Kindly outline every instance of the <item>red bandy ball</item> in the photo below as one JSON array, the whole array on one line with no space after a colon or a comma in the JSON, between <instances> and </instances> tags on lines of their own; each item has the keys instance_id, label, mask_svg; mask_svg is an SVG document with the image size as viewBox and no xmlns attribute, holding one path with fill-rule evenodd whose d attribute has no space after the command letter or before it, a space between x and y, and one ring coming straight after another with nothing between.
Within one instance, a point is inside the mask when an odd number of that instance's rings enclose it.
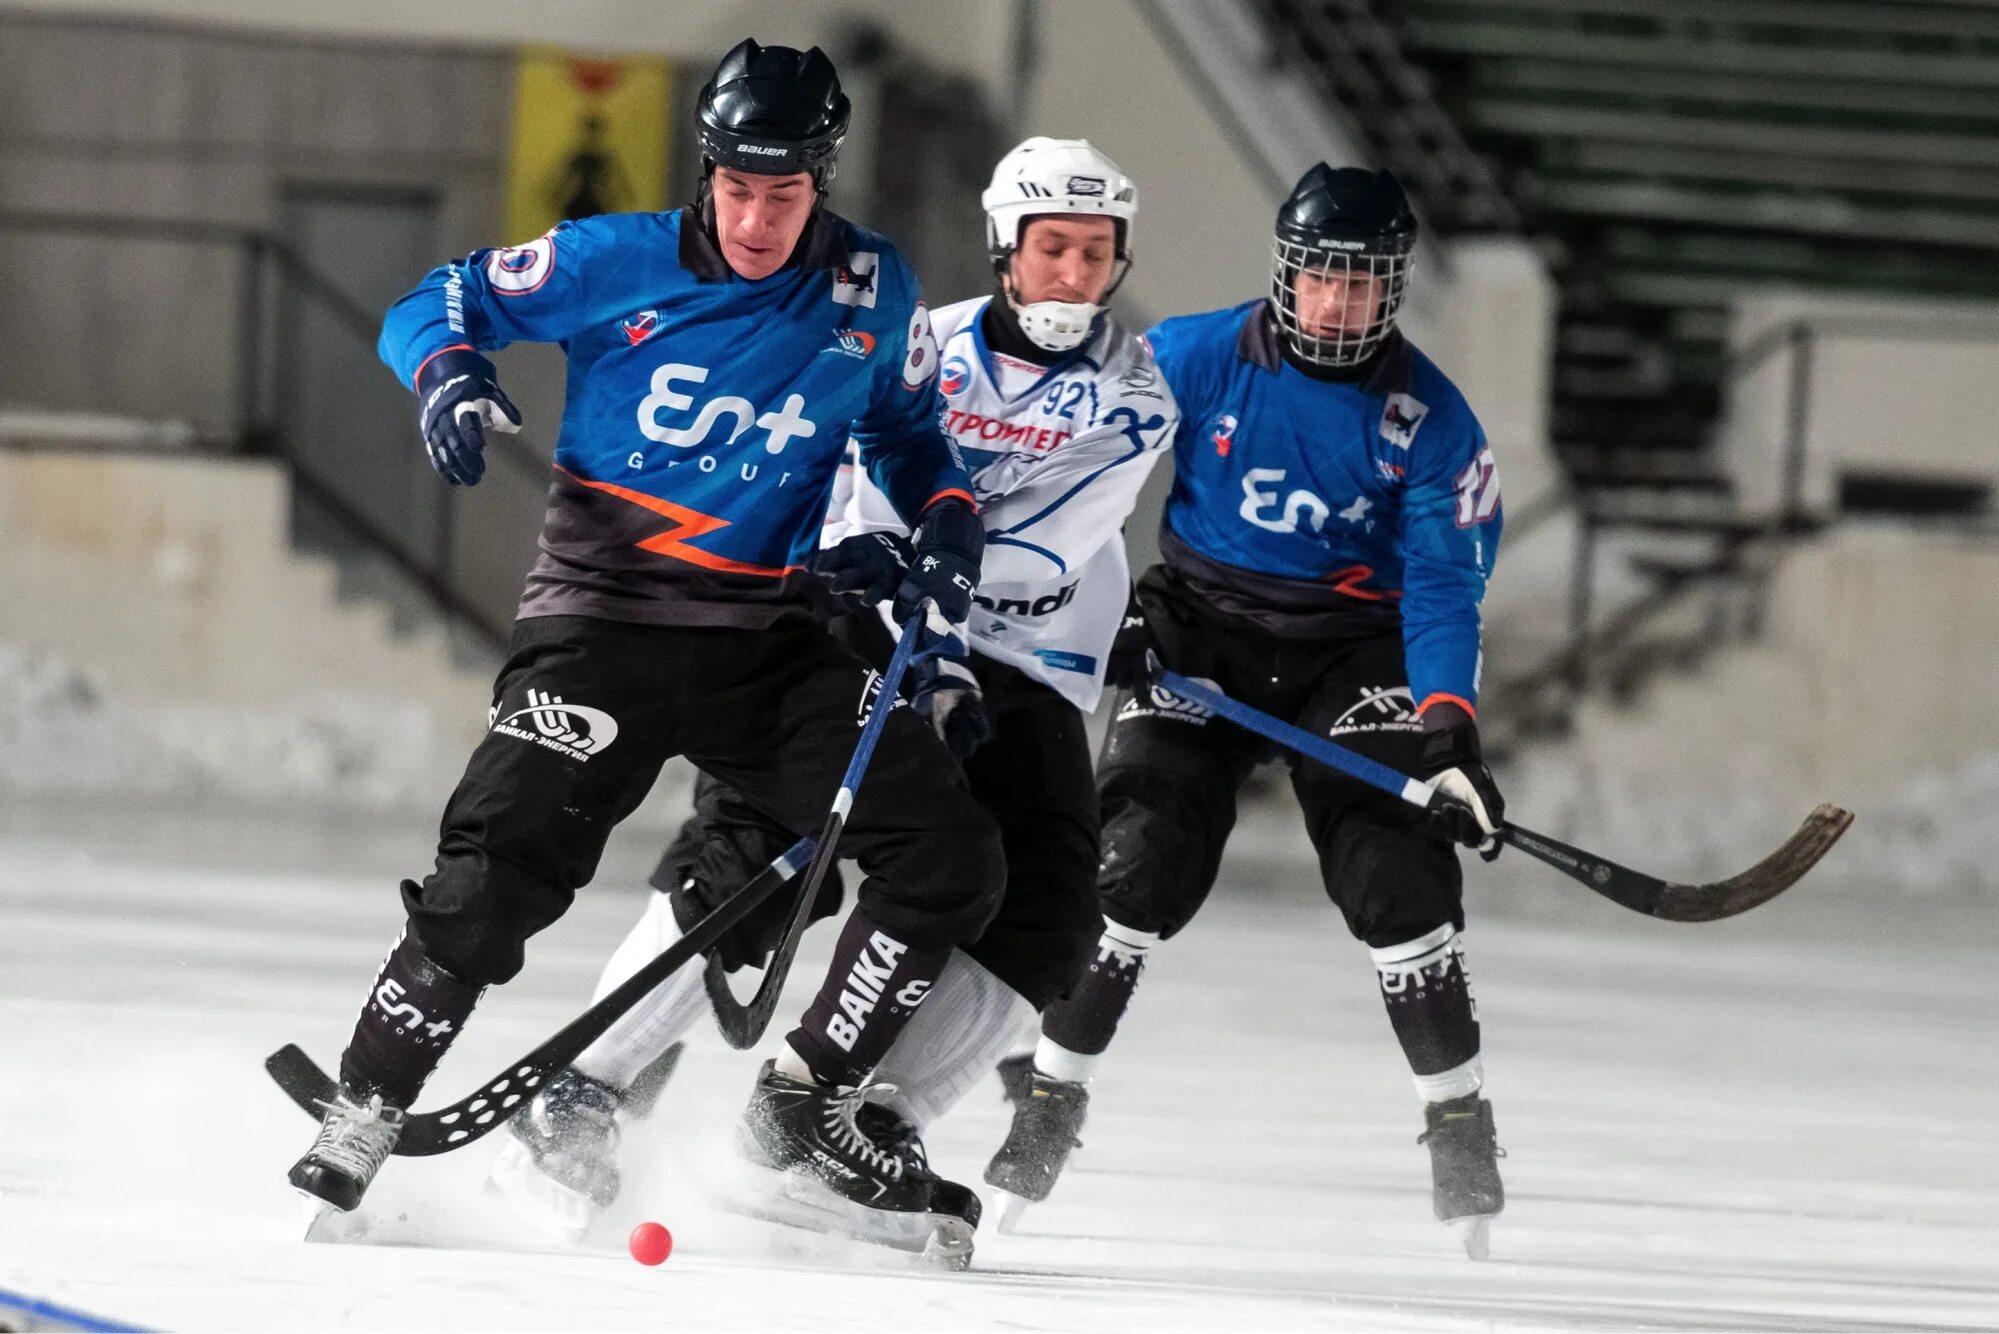
<instances>
[{"instance_id":1,"label":"red bandy ball","mask_svg":"<svg viewBox=\"0 0 1999 1334\"><path fill-rule=\"evenodd\" d=\"M672 1251L672 1237L668 1229L656 1222L644 1222L635 1227L630 1234L628 1241L628 1249L635 1260L644 1265L655 1266L665 1261Z\"/></svg>"}]
</instances>

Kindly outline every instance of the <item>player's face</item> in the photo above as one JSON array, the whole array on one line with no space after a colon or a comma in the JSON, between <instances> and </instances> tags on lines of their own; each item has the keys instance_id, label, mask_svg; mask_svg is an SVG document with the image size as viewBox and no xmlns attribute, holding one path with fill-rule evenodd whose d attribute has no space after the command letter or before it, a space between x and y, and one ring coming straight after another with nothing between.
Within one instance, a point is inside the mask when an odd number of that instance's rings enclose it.
<instances>
[{"instance_id":1,"label":"player's face","mask_svg":"<svg viewBox=\"0 0 1999 1334\"><path fill-rule=\"evenodd\" d=\"M1027 224L1010 264L1016 299L1025 305L1046 301L1100 304L1110 284L1116 265L1116 228L1110 217L1063 216L1034 219Z\"/></svg>"},{"instance_id":2,"label":"player's face","mask_svg":"<svg viewBox=\"0 0 1999 1334\"><path fill-rule=\"evenodd\" d=\"M1303 269L1296 276L1296 313L1300 328L1305 334L1317 337L1357 336L1366 333L1375 322L1384 292L1384 279L1378 275L1362 271L1348 272L1336 269Z\"/></svg>"},{"instance_id":3,"label":"player's face","mask_svg":"<svg viewBox=\"0 0 1999 1334\"><path fill-rule=\"evenodd\" d=\"M726 263L742 278L754 281L774 274L790 257L810 218L816 195L809 172L777 177L743 173L717 167L712 183L717 237Z\"/></svg>"}]
</instances>

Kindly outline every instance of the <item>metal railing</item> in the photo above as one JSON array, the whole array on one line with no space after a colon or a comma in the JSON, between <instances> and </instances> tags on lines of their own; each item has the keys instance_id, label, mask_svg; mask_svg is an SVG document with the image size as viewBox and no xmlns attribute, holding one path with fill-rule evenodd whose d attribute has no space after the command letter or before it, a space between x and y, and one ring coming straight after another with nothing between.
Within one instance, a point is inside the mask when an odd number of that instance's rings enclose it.
<instances>
[{"instance_id":1,"label":"metal railing","mask_svg":"<svg viewBox=\"0 0 1999 1334\"><path fill-rule=\"evenodd\" d=\"M1701 593L1716 596L1731 583L1746 588L1746 613L1733 624L1713 605L1677 660L1685 664L1727 643L1731 634L1753 636L1761 628L1760 595L1788 548L1840 518L1813 512L1805 494L1811 432L1811 401L1817 353L1823 339L1840 335L1915 341L1989 341L1999 337L1991 324L1956 324L1932 320L1820 316L1797 316L1763 331L1732 354L1722 370L1721 385L1731 386L1766 368L1780 353L1792 356L1785 384L1777 503L1767 512L1674 513L1665 506L1614 506L1603 498L1570 491L1563 507L1574 511L1576 524L1564 642L1526 669L1497 680L1489 694L1495 716L1514 715L1523 730L1564 730L1607 663L1631 655L1638 640ZM1596 592L1608 534L1635 531L1708 537L1714 546L1705 560L1654 565L1655 586L1596 620ZM1626 663L1626 680L1642 679L1643 670Z\"/></svg>"},{"instance_id":2,"label":"metal railing","mask_svg":"<svg viewBox=\"0 0 1999 1334\"><path fill-rule=\"evenodd\" d=\"M519 436L489 435L487 478L475 491L447 488L431 474L416 436L412 410L340 424L349 442L394 440L387 476L376 466L350 472L313 457L280 426L279 322L288 308L323 314L353 358L342 370L354 376L385 377L373 351L381 320L315 269L281 238L265 230L236 224L72 213L0 211L0 233L84 241L161 243L233 251L238 261L230 329L217 345L229 349L234 368L224 449L274 457L285 464L294 488L294 538L304 516L319 534L332 527L331 553L344 570L366 569L352 581L372 585L368 591L399 606L416 599L439 612L485 648L503 648L511 625L531 524L538 528L550 476L549 461ZM414 527L384 520L381 498L417 486L436 497ZM147 404L94 404L144 417Z\"/></svg>"}]
</instances>

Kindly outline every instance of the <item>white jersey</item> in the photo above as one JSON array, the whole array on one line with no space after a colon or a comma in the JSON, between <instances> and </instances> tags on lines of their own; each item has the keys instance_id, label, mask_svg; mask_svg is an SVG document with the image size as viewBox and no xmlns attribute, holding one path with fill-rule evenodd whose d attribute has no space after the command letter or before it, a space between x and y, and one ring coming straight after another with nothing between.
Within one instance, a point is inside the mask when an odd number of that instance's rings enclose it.
<instances>
[{"instance_id":1,"label":"white jersey","mask_svg":"<svg viewBox=\"0 0 1999 1334\"><path fill-rule=\"evenodd\" d=\"M1047 684L1086 712L1095 708L1102 692L1107 656L1126 608L1130 577L1121 529L1154 465L1171 446L1179 411L1144 342L1108 316L1086 343L1048 370L991 352L978 326L990 297L944 306L932 316L940 357L939 384L947 403L944 424L965 457L987 534L980 589L967 625L972 651L1015 667ZM908 531L864 470L846 469L822 543L869 531Z\"/></svg>"}]
</instances>

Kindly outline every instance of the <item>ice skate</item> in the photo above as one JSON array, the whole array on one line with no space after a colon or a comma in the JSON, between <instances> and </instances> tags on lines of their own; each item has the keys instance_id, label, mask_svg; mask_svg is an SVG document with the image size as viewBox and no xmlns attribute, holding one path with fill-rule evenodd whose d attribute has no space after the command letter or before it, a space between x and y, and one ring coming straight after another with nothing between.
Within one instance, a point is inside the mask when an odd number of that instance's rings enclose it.
<instances>
[{"instance_id":1,"label":"ice skate","mask_svg":"<svg viewBox=\"0 0 1999 1334\"><path fill-rule=\"evenodd\" d=\"M984 1180L997 1191L1001 1206L999 1232L1011 1233L1028 1206L1046 1200L1073 1150L1082 1146L1077 1137L1086 1119L1089 1097L1085 1084L1053 1079L1038 1072L1031 1072L1028 1095L1017 1103L1010 1133L987 1167Z\"/></svg>"},{"instance_id":2,"label":"ice skate","mask_svg":"<svg viewBox=\"0 0 1999 1334\"><path fill-rule=\"evenodd\" d=\"M869 1092L890 1092L886 1086L837 1088L789 1078L766 1061L740 1130L739 1142L746 1165L741 1191L731 1206L769 1222L839 1234L921 1255L927 1262L953 1269L968 1266L981 1206L975 1193L930 1171L918 1132L886 1109L865 1101Z\"/></svg>"},{"instance_id":3,"label":"ice skate","mask_svg":"<svg viewBox=\"0 0 1999 1334\"><path fill-rule=\"evenodd\" d=\"M994 1069L1001 1083L1004 1101L1017 1107L1030 1096L1033 1072L1033 1052L1024 1052L1002 1058Z\"/></svg>"},{"instance_id":4,"label":"ice skate","mask_svg":"<svg viewBox=\"0 0 1999 1334\"><path fill-rule=\"evenodd\" d=\"M325 1107L322 1122L312 1147L289 1171L289 1182L311 1200L339 1213L355 1210L378 1171L394 1149L401 1132L403 1110L385 1105L379 1094L364 1098L343 1087ZM313 1205L316 1219L326 1211Z\"/></svg>"},{"instance_id":5,"label":"ice skate","mask_svg":"<svg viewBox=\"0 0 1999 1334\"><path fill-rule=\"evenodd\" d=\"M487 1188L513 1211L567 1243L579 1241L598 1212L614 1203L621 1185L618 1163L620 1095L617 1090L568 1066L553 1076L539 1093L510 1120L487 1180Z\"/></svg>"},{"instance_id":6,"label":"ice skate","mask_svg":"<svg viewBox=\"0 0 1999 1334\"><path fill-rule=\"evenodd\" d=\"M1417 1142L1430 1147L1434 1186L1433 1204L1437 1218L1450 1226L1474 1261L1488 1258L1490 1222L1504 1209L1504 1191L1495 1160L1505 1154L1496 1144L1491 1103L1474 1095L1425 1105L1427 1129Z\"/></svg>"}]
</instances>

